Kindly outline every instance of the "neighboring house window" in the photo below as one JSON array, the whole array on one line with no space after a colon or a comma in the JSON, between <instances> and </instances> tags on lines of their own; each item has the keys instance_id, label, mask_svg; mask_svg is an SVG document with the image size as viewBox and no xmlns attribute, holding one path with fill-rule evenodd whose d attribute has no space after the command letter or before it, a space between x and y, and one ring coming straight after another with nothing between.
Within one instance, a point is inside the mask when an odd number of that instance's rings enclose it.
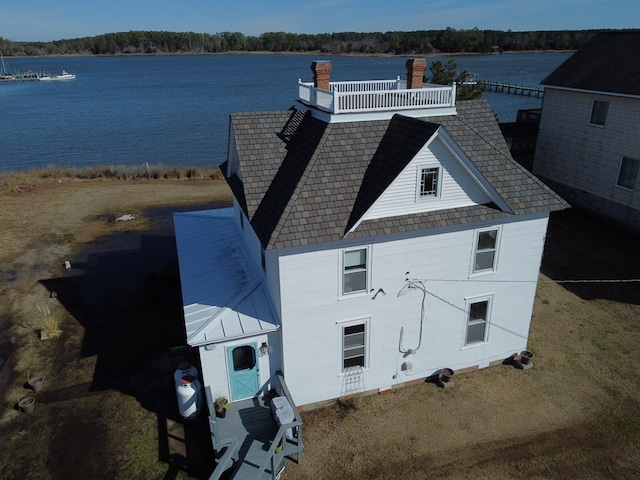
<instances>
[{"instance_id":1,"label":"neighboring house window","mask_svg":"<svg viewBox=\"0 0 640 480\"><path fill-rule=\"evenodd\" d=\"M499 229L492 229L488 230L482 230L477 233L474 256L473 273L494 271L496 267L498 248L498 243Z\"/></svg>"},{"instance_id":2,"label":"neighboring house window","mask_svg":"<svg viewBox=\"0 0 640 480\"><path fill-rule=\"evenodd\" d=\"M344 325L342 328L342 367L343 371L356 367L365 367L366 355L366 342L367 324L365 322L356 324Z\"/></svg>"},{"instance_id":3,"label":"neighboring house window","mask_svg":"<svg viewBox=\"0 0 640 480\"><path fill-rule=\"evenodd\" d=\"M422 167L420 170L420 197L432 197L438 195L438 190L440 174L440 169L437 167Z\"/></svg>"},{"instance_id":4,"label":"neighboring house window","mask_svg":"<svg viewBox=\"0 0 640 480\"><path fill-rule=\"evenodd\" d=\"M593 102L590 119L590 124L595 125L604 126L606 121L608 110L609 103L605 101L594 100Z\"/></svg>"},{"instance_id":5,"label":"neighboring house window","mask_svg":"<svg viewBox=\"0 0 640 480\"><path fill-rule=\"evenodd\" d=\"M617 182L616 182L618 186L632 190L634 189L638 175L638 172L640 164L640 160L624 157L623 156L618 174Z\"/></svg>"},{"instance_id":6,"label":"neighboring house window","mask_svg":"<svg viewBox=\"0 0 640 480\"><path fill-rule=\"evenodd\" d=\"M487 338L487 334L489 321L490 302L490 298L484 298L480 300L476 299L468 303L468 314L465 345L469 345L486 342Z\"/></svg>"},{"instance_id":7,"label":"neighboring house window","mask_svg":"<svg viewBox=\"0 0 640 480\"><path fill-rule=\"evenodd\" d=\"M363 292L367 292L367 272L368 248L359 248L361 249L345 250L343 253L343 279L342 294L344 295Z\"/></svg>"}]
</instances>

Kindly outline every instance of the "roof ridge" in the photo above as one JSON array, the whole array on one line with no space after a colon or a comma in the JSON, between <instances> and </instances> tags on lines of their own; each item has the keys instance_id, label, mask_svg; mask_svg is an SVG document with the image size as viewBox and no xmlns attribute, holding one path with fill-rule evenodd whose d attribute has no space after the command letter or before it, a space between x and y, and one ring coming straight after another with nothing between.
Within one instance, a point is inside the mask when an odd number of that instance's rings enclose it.
<instances>
[{"instance_id":1,"label":"roof ridge","mask_svg":"<svg viewBox=\"0 0 640 480\"><path fill-rule=\"evenodd\" d=\"M327 132L332 131L333 125L322 122L323 127L322 132L312 150L312 153L296 180L295 185L288 196L286 203L283 206L282 211L264 243L264 247L273 247L275 246L282 231L294 209L292 208L297 202L301 192L309 179L309 173L313 171L327 139ZM291 143L287 143L292 149L286 155L292 155L291 161L304 161L302 158L298 159L293 158L294 153L292 151L298 146ZM318 121L305 111L305 120L314 122ZM286 163L283 160L281 167ZM294 111L291 116L296 115ZM290 141L295 142L291 137Z\"/></svg>"},{"instance_id":2,"label":"roof ridge","mask_svg":"<svg viewBox=\"0 0 640 480\"><path fill-rule=\"evenodd\" d=\"M267 246L273 247L277 242L278 236L282 233L282 228L286 225L289 218L293 211L291 207L297 203L300 194L307 182L310 176L309 174L314 168L326 142L328 136L327 132L331 131L333 126L331 123L323 131L318 143L298 180L279 218L270 236Z\"/></svg>"},{"instance_id":3,"label":"roof ridge","mask_svg":"<svg viewBox=\"0 0 640 480\"><path fill-rule=\"evenodd\" d=\"M511 155L506 155L499 146L487 139L485 135L482 135L480 131L476 128L464 118L458 118L459 122L469 128L477 138L487 145L503 158L518 166L520 168L526 171L526 169L515 162ZM500 198L508 207L512 212L516 212L513 207L496 188L494 182L487 180ZM482 176L486 178L486 174L479 170Z\"/></svg>"},{"instance_id":4,"label":"roof ridge","mask_svg":"<svg viewBox=\"0 0 640 480\"><path fill-rule=\"evenodd\" d=\"M567 203L559 195L532 173L523 166L513 159L512 155L506 155L499 146L494 143L489 141L484 135L481 135L479 131L466 121L459 119L459 121L470 129L480 140L488 145L498 154L503 158L509 161L513 167L526 173L528 178L553 196L563 203ZM496 190L501 199L513 212L517 211L504 197L501 193ZM495 182L491 181L490 184L496 189ZM482 176L486 176L483 172Z\"/></svg>"}]
</instances>

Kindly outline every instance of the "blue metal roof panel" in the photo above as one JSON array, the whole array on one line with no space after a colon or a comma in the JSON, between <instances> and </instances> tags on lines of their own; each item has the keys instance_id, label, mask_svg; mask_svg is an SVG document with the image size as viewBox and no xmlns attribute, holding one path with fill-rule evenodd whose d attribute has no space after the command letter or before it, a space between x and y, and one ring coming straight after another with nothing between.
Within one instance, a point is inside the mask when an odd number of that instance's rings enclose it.
<instances>
[{"instance_id":1,"label":"blue metal roof panel","mask_svg":"<svg viewBox=\"0 0 640 480\"><path fill-rule=\"evenodd\" d=\"M173 214L180 271L187 343L192 346L219 342L232 338L237 338L278 329L278 322L269 302L267 292L262 282L262 276L248 257L244 243L233 219L233 211L231 208Z\"/></svg>"}]
</instances>

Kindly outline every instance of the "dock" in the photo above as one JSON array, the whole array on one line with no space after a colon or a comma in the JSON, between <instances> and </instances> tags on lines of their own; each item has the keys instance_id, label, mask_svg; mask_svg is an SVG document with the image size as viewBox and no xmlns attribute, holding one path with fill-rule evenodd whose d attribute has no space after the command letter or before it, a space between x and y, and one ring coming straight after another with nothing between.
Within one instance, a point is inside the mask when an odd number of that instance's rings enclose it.
<instances>
[{"instance_id":1,"label":"dock","mask_svg":"<svg viewBox=\"0 0 640 480\"><path fill-rule=\"evenodd\" d=\"M519 85L507 83L496 82L488 80L482 80L481 83L483 90L488 91L492 91L500 93L513 94L517 95L537 97L541 98L544 94L544 88L539 87Z\"/></svg>"},{"instance_id":2,"label":"dock","mask_svg":"<svg viewBox=\"0 0 640 480\"><path fill-rule=\"evenodd\" d=\"M29 81L33 81L37 80L42 77L48 74L42 71L38 72L34 71L30 69L24 72L18 71L10 72L7 68L1 50L0 53L0 82L6 82Z\"/></svg>"},{"instance_id":3,"label":"dock","mask_svg":"<svg viewBox=\"0 0 640 480\"><path fill-rule=\"evenodd\" d=\"M0 72L0 82L6 82L33 81L37 81L41 77L47 74L44 72L37 72L30 70L26 72L16 72L12 73L6 72Z\"/></svg>"}]
</instances>

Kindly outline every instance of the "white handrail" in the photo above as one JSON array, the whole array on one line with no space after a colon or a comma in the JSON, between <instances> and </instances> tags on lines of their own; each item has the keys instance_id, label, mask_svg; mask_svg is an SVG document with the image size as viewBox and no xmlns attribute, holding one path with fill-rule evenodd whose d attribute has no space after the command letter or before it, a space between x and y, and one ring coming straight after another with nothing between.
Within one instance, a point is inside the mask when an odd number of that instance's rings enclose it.
<instances>
[{"instance_id":1,"label":"white handrail","mask_svg":"<svg viewBox=\"0 0 640 480\"><path fill-rule=\"evenodd\" d=\"M450 107L455 107L455 86L429 85L419 89L406 89L406 84L399 79L394 80L365 81L355 82L331 82L329 91L315 87L313 83L304 83L299 80L299 98L302 102L333 114L344 113L355 113L377 111L416 109Z\"/></svg>"}]
</instances>

